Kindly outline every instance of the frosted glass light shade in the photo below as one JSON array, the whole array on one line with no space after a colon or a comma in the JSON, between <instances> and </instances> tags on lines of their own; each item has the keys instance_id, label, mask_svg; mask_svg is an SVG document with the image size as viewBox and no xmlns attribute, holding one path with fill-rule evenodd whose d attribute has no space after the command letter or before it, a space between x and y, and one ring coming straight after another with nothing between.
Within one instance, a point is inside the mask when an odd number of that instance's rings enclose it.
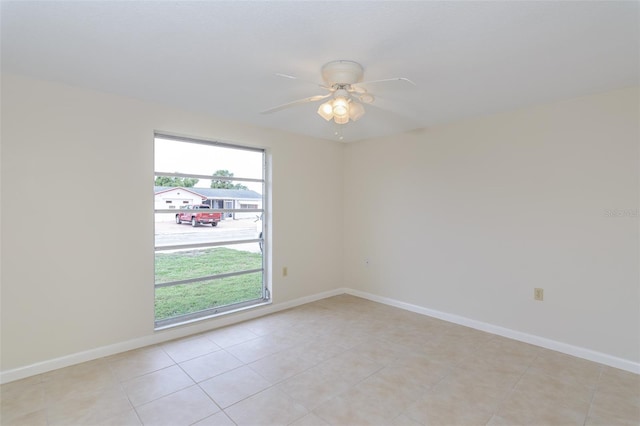
<instances>
[{"instance_id":1,"label":"frosted glass light shade","mask_svg":"<svg viewBox=\"0 0 640 426\"><path fill-rule=\"evenodd\" d=\"M337 117L347 117L347 121L348 119L349 109L349 105L347 99L343 97L337 97L333 102L333 114Z\"/></svg>"},{"instance_id":2,"label":"frosted glass light shade","mask_svg":"<svg viewBox=\"0 0 640 426\"><path fill-rule=\"evenodd\" d=\"M338 124L344 124L348 123L349 119L348 113L343 116L334 116L334 121Z\"/></svg>"},{"instance_id":3,"label":"frosted glass light shade","mask_svg":"<svg viewBox=\"0 0 640 426\"><path fill-rule=\"evenodd\" d=\"M333 117L333 108L332 101L328 101L320 105L320 106L317 112L321 117L328 121L332 119Z\"/></svg>"}]
</instances>

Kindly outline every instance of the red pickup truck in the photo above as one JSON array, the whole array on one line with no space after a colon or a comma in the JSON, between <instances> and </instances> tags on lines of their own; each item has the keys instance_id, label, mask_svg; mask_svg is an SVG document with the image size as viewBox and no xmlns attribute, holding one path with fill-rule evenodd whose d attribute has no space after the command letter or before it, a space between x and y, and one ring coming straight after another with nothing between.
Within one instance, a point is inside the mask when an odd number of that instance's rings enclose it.
<instances>
[{"instance_id":1,"label":"red pickup truck","mask_svg":"<svg viewBox=\"0 0 640 426\"><path fill-rule=\"evenodd\" d=\"M190 223L194 227L195 227L201 224L210 224L215 227L221 219L223 213L206 211L210 209L210 206L203 204L199 205L188 205L181 207L181 211L175 215L176 224L180 224L184 222Z\"/></svg>"}]
</instances>

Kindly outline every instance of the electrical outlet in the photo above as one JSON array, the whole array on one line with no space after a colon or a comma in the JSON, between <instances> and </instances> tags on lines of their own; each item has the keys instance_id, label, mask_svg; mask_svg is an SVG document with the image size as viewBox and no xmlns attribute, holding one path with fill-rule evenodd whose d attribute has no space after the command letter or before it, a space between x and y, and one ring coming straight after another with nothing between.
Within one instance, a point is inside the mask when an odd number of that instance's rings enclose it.
<instances>
[{"instance_id":1,"label":"electrical outlet","mask_svg":"<svg viewBox=\"0 0 640 426\"><path fill-rule=\"evenodd\" d=\"M544 290L541 288L534 288L534 299L538 301L543 301L544 297Z\"/></svg>"},{"instance_id":2,"label":"electrical outlet","mask_svg":"<svg viewBox=\"0 0 640 426\"><path fill-rule=\"evenodd\" d=\"M286 266L282 268L282 275L283 277L287 277L288 273L288 269Z\"/></svg>"}]
</instances>

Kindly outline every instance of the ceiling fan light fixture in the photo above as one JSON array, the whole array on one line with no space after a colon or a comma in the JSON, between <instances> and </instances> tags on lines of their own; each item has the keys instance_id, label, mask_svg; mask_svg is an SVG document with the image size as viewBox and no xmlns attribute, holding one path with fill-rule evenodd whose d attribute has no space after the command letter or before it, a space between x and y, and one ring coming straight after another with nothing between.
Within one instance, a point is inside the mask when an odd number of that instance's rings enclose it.
<instances>
[{"instance_id":1,"label":"ceiling fan light fixture","mask_svg":"<svg viewBox=\"0 0 640 426\"><path fill-rule=\"evenodd\" d=\"M317 112L321 117L328 121L333 120L338 124L346 124L350 121L356 121L362 117L365 113L364 107L361 103L355 102L343 96L337 96L335 98L320 105Z\"/></svg>"}]
</instances>

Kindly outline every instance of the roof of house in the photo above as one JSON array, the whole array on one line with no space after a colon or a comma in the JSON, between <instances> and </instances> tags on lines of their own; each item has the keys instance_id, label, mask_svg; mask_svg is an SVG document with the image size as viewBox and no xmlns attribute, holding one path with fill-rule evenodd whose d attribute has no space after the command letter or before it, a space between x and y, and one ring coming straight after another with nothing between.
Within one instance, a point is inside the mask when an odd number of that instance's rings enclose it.
<instances>
[{"instance_id":1,"label":"roof of house","mask_svg":"<svg viewBox=\"0 0 640 426\"><path fill-rule=\"evenodd\" d=\"M183 187L172 187L158 186L154 186L154 193L155 195L166 192L170 192L170 191L179 189L189 193L193 194L202 198L206 198L207 197L191 189Z\"/></svg>"},{"instance_id":2,"label":"roof of house","mask_svg":"<svg viewBox=\"0 0 640 426\"><path fill-rule=\"evenodd\" d=\"M154 186L154 193L156 194L176 189L181 189L198 195L208 199L261 199L262 195L252 190L231 189L209 188L200 188L190 187L191 188L180 187Z\"/></svg>"}]
</instances>

